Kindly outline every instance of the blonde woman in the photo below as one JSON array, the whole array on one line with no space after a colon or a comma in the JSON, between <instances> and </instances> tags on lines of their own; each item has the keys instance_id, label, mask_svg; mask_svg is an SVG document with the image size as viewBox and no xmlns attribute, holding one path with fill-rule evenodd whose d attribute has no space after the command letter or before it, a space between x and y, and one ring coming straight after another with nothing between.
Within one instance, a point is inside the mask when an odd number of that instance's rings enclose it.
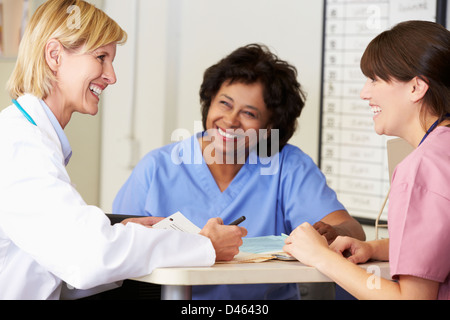
<instances>
[{"instance_id":1,"label":"blonde woman","mask_svg":"<svg viewBox=\"0 0 450 320\"><path fill-rule=\"evenodd\" d=\"M285 251L307 264L314 266L359 299L450 299L450 213L449 163L450 155L450 31L435 23L422 21L408 21L400 24L376 37L369 45L361 60L361 69L368 79L361 92L361 98L368 101L373 113L375 131L379 134L402 137L416 149L397 166L392 179L388 213L389 239L365 242L346 237L338 237L329 249L325 240L309 225L305 224L295 229L286 241ZM396 281L379 279L380 287L367 286L370 275L353 263L365 262L370 259L389 260L391 275ZM341 255L347 249L351 255L347 260Z\"/></svg>"},{"instance_id":2,"label":"blonde woman","mask_svg":"<svg viewBox=\"0 0 450 320\"><path fill-rule=\"evenodd\" d=\"M151 273L154 268L166 266L209 266L217 260L229 260L236 254L246 230L236 226L224 226L220 219L211 219L198 235L159 230L148 228L158 219L146 218L111 226L110 221L100 209L86 204L71 183L65 167L71 157L71 148L63 130L74 112L93 115L97 113L101 93L117 81L113 66L117 45L126 42L126 33L102 11L81 0L49 0L37 9L28 26L21 43L16 66L7 86L14 103L0 114L0 299L57 299L68 296L80 296L76 289L97 289L79 293L85 295L106 289L96 287L131 277L136 277Z\"/></svg>"}]
</instances>

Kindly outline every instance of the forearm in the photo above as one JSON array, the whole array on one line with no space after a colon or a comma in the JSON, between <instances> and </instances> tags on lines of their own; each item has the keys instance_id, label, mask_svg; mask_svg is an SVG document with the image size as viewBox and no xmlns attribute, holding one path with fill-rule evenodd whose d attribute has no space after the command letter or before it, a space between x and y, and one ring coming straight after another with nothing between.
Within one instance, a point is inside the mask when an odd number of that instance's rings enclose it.
<instances>
[{"instance_id":1,"label":"forearm","mask_svg":"<svg viewBox=\"0 0 450 320\"><path fill-rule=\"evenodd\" d=\"M401 299L401 294L398 283L379 277L375 269L369 268L371 269L366 270L348 260L336 253L329 251L319 264L317 264L316 268L335 282L345 290L358 299L366 300L373 299L371 300Z\"/></svg>"},{"instance_id":2,"label":"forearm","mask_svg":"<svg viewBox=\"0 0 450 320\"><path fill-rule=\"evenodd\" d=\"M389 261L389 239L384 239L380 240L368 241L367 244L369 244L372 249L372 252L371 259L375 260L384 261Z\"/></svg>"},{"instance_id":3,"label":"forearm","mask_svg":"<svg viewBox=\"0 0 450 320\"><path fill-rule=\"evenodd\" d=\"M346 236L354 238L360 240L365 240L365 234L363 229L359 222L349 215L347 211L343 210L339 210L331 213L322 219L320 222L327 224L333 228L333 235L327 236L327 240L334 240L338 236ZM322 235L325 232L321 232Z\"/></svg>"},{"instance_id":4,"label":"forearm","mask_svg":"<svg viewBox=\"0 0 450 320\"><path fill-rule=\"evenodd\" d=\"M365 270L353 262L365 262L370 259L387 260L389 239L367 242L358 240L348 237L338 237L331 246L327 246L327 240L308 223L304 223L295 229L286 240L283 249L288 253L307 265L313 266L358 299L436 299L439 286L438 282L407 275L399 275L399 279L395 282L381 278L381 270L374 263L372 268ZM347 259L341 254L348 249L352 255Z\"/></svg>"},{"instance_id":5,"label":"forearm","mask_svg":"<svg viewBox=\"0 0 450 320\"><path fill-rule=\"evenodd\" d=\"M334 281L345 290L355 297L362 300L399 300L404 299L408 300L417 299L437 299L439 288L438 282L417 277L404 275L399 277L398 281L393 281L380 277L381 271L376 264L366 270L355 264L354 264L335 252L328 250L316 265L316 268Z\"/></svg>"},{"instance_id":6,"label":"forearm","mask_svg":"<svg viewBox=\"0 0 450 320\"><path fill-rule=\"evenodd\" d=\"M337 232L339 236L347 236L360 240L364 241L366 238L365 233L361 225L354 218L350 218L338 224L334 225L333 226Z\"/></svg>"}]
</instances>

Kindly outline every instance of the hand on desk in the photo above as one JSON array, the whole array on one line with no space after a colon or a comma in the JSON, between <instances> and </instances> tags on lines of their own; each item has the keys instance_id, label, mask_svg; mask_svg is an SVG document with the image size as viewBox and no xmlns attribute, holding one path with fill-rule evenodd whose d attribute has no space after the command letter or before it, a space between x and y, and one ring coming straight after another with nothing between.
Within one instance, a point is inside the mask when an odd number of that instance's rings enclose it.
<instances>
[{"instance_id":1,"label":"hand on desk","mask_svg":"<svg viewBox=\"0 0 450 320\"><path fill-rule=\"evenodd\" d=\"M306 222L299 226L286 238L283 250L303 263L310 266L316 266L321 260L327 252L330 252L327 240L325 236L323 236L312 226Z\"/></svg>"},{"instance_id":2,"label":"hand on desk","mask_svg":"<svg viewBox=\"0 0 450 320\"><path fill-rule=\"evenodd\" d=\"M373 251L371 246L369 242L362 241L349 237L343 237L340 236L330 245L330 249L342 255L347 257L348 260L356 264L360 263L364 263L368 261L372 256Z\"/></svg>"},{"instance_id":3,"label":"hand on desk","mask_svg":"<svg viewBox=\"0 0 450 320\"><path fill-rule=\"evenodd\" d=\"M325 223L321 221L317 221L313 226L319 233L327 239L328 244L332 243L338 236L339 235L335 228L329 224Z\"/></svg>"},{"instance_id":4,"label":"hand on desk","mask_svg":"<svg viewBox=\"0 0 450 320\"><path fill-rule=\"evenodd\" d=\"M356 264L368 261L373 256L373 250L369 243L345 236L339 236L328 246L328 238L317 229L316 225L312 226L308 223L304 223L296 228L285 241L286 244L283 248L286 252L305 264L316 267L319 263L325 259L329 253L337 253L342 256L344 256L350 261Z\"/></svg>"},{"instance_id":5,"label":"hand on desk","mask_svg":"<svg viewBox=\"0 0 450 320\"><path fill-rule=\"evenodd\" d=\"M227 225L224 225L221 218L211 218L200 232L201 235L208 237L211 241L216 252L216 261L229 261L233 259L235 255L239 254L239 247L243 244L242 237L245 237L247 234L247 230L243 227Z\"/></svg>"}]
</instances>

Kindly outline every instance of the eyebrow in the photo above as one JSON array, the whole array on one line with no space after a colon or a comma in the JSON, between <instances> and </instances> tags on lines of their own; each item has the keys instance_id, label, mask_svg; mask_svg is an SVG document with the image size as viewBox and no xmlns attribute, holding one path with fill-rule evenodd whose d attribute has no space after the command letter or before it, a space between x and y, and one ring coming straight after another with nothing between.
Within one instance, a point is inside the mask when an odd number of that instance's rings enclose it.
<instances>
[{"instance_id":1,"label":"eyebrow","mask_svg":"<svg viewBox=\"0 0 450 320\"><path fill-rule=\"evenodd\" d=\"M245 106L257 112L258 112L259 115L260 111L258 108L257 108L251 105L247 105ZM223 96L232 101L233 103L234 101L234 99L229 96L225 94L221 94L221 96Z\"/></svg>"},{"instance_id":2,"label":"eyebrow","mask_svg":"<svg viewBox=\"0 0 450 320\"><path fill-rule=\"evenodd\" d=\"M96 51L94 51L94 54L97 55L102 55L109 56L110 54L108 52L100 50Z\"/></svg>"}]
</instances>

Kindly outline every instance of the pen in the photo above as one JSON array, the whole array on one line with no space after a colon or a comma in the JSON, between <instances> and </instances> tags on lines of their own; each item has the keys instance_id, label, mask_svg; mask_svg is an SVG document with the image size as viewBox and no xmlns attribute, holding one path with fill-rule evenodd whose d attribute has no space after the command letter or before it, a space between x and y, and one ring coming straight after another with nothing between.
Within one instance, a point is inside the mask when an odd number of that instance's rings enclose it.
<instances>
[{"instance_id":1,"label":"pen","mask_svg":"<svg viewBox=\"0 0 450 320\"><path fill-rule=\"evenodd\" d=\"M241 217L230 223L229 225L237 225L244 221L245 219L246 221L246 217L245 216L241 216Z\"/></svg>"}]
</instances>

